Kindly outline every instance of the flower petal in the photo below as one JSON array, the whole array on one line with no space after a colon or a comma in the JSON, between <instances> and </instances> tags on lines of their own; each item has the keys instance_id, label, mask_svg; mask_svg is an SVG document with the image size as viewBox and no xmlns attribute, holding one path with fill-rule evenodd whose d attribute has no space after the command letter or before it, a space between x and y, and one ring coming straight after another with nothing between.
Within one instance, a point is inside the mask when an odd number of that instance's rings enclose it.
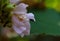
<instances>
[{"instance_id":1,"label":"flower petal","mask_svg":"<svg viewBox=\"0 0 60 41\"><path fill-rule=\"evenodd\" d=\"M21 0L10 0L10 3L13 4L17 3L17 2Z\"/></svg>"},{"instance_id":2,"label":"flower petal","mask_svg":"<svg viewBox=\"0 0 60 41\"><path fill-rule=\"evenodd\" d=\"M19 28L15 25L13 25L13 28L16 33L20 35L22 33L24 33L22 32L26 30L26 27L19 27Z\"/></svg>"},{"instance_id":3,"label":"flower petal","mask_svg":"<svg viewBox=\"0 0 60 41\"><path fill-rule=\"evenodd\" d=\"M34 14L32 13L28 13L27 16L28 18L34 20L35 22Z\"/></svg>"},{"instance_id":4,"label":"flower petal","mask_svg":"<svg viewBox=\"0 0 60 41\"><path fill-rule=\"evenodd\" d=\"M13 11L14 12L23 12L27 13L27 9L25 9L29 6L23 3L19 3L21 4L17 5Z\"/></svg>"}]
</instances>

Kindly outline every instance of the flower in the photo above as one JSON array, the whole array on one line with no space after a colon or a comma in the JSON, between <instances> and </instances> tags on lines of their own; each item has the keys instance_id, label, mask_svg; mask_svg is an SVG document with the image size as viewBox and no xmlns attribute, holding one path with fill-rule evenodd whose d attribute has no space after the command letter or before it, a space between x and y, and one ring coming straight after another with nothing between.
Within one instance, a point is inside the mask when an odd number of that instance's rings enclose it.
<instances>
[{"instance_id":1,"label":"flower","mask_svg":"<svg viewBox=\"0 0 60 41\"><path fill-rule=\"evenodd\" d=\"M27 9L25 9L29 6L27 4L21 3L17 5L16 5L12 12L13 16L12 17L12 24L13 22L12 27L16 33L20 35L22 37L24 37L24 35L30 35L30 24L29 19L33 19L35 22L34 14L32 13L27 13ZM14 1L16 0L10 0L11 5L12 4L16 4L19 0Z\"/></svg>"}]
</instances>

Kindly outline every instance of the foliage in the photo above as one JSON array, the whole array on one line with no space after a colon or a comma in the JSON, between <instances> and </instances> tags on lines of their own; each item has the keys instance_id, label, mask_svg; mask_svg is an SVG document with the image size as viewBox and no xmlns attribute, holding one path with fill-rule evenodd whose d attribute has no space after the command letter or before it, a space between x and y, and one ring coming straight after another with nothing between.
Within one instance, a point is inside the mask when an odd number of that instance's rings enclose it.
<instances>
[{"instance_id":1,"label":"foliage","mask_svg":"<svg viewBox=\"0 0 60 41\"><path fill-rule=\"evenodd\" d=\"M55 10L60 12L60 0L46 0L45 3L46 7L50 8L54 8Z\"/></svg>"},{"instance_id":2,"label":"foliage","mask_svg":"<svg viewBox=\"0 0 60 41\"><path fill-rule=\"evenodd\" d=\"M0 3L0 23L3 27L7 27L5 26L10 27L11 27L11 18L12 16L11 11L12 11L14 7L15 6L8 1L10 0L1 0Z\"/></svg>"}]
</instances>

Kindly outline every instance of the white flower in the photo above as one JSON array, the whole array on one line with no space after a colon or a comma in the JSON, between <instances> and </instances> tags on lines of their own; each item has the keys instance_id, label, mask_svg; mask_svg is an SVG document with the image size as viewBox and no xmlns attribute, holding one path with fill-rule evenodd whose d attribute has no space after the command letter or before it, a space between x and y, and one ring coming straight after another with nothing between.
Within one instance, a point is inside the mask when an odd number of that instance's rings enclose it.
<instances>
[{"instance_id":1,"label":"white flower","mask_svg":"<svg viewBox=\"0 0 60 41\"><path fill-rule=\"evenodd\" d=\"M13 4L17 3L17 2L21 0L10 0L10 3Z\"/></svg>"},{"instance_id":2,"label":"white flower","mask_svg":"<svg viewBox=\"0 0 60 41\"><path fill-rule=\"evenodd\" d=\"M27 9L25 9L29 6L27 4L21 3L20 4L16 6L12 12L13 14L12 19L12 23L13 23L12 27L16 33L20 35L22 37L24 37L24 35L30 35L30 24L29 19L33 19L35 22L34 14L30 13L27 13ZM20 0L10 0L11 3L14 4Z\"/></svg>"},{"instance_id":3,"label":"white flower","mask_svg":"<svg viewBox=\"0 0 60 41\"><path fill-rule=\"evenodd\" d=\"M27 9L28 5L23 3L20 3L20 4L16 6L13 12L17 14L22 14L18 12L23 12L27 13L26 7Z\"/></svg>"},{"instance_id":4,"label":"white flower","mask_svg":"<svg viewBox=\"0 0 60 41\"><path fill-rule=\"evenodd\" d=\"M28 18L34 20L35 22L35 18L33 13L28 13L27 16Z\"/></svg>"}]
</instances>

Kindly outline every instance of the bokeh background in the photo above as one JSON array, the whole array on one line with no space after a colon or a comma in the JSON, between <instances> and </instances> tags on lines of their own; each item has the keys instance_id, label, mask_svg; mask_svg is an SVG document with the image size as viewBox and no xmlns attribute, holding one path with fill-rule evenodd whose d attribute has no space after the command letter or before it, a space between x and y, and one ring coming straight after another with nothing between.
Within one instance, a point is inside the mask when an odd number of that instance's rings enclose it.
<instances>
[{"instance_id":1,"label":"bokeh background","mask_svg":"<svg viewBox=\"0 0 60 41\"><path fill-rule=\"evenodd\" d=\"M2 37L1 35L1 39L0 37L1 41L60 41L59 38L60 40L60 0L21 0L21 2L23 2L30 5L29 6L27 9L29 13L30 12L34 13L36 20L36 22L34 22L30 21L31 25L31 32L30 36L26 36L23 38L22 38L19 36L10 38ZM3 4L5 1L7 2L8 1L4 0ZM2 29L2 27L0 27L0 29ZM1 3L0 2L0 4L1 4ZM0 9L0 11L1 11L1 10ZM38 36L39 36L39 37L38 38ZM0 30L0 31L1 31L1 30Z\"/></svg>"}]
</instances>

